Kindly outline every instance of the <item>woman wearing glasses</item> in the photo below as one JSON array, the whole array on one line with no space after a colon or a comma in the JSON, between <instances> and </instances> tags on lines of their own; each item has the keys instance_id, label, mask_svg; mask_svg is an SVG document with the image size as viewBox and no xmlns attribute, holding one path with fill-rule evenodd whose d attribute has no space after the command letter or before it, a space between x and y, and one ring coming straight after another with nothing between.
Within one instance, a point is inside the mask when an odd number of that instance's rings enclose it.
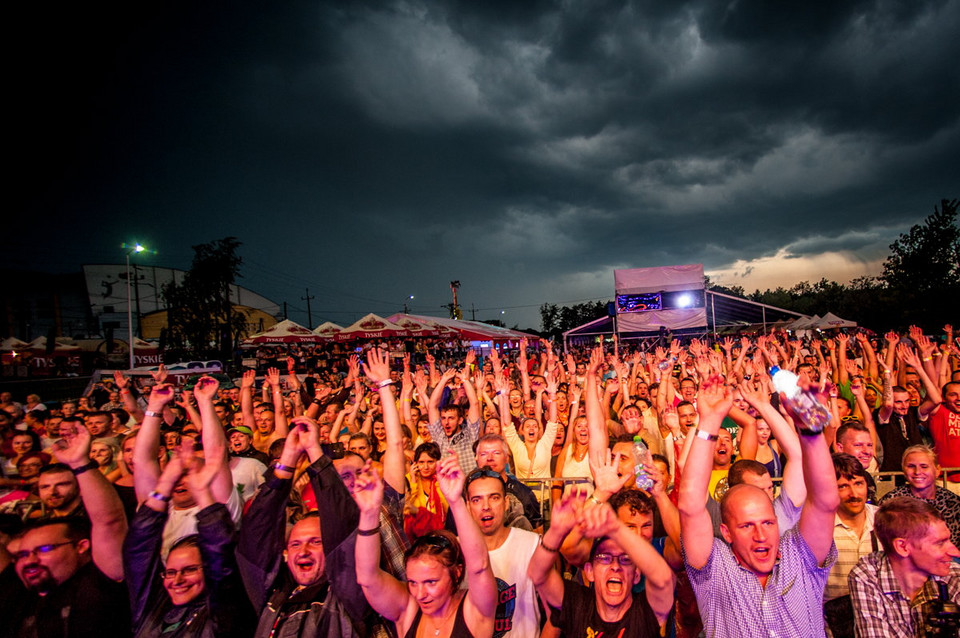
<instances>
[{"instance_id":1,"label":"woman wearing glasses","mask_svg":"<svg viewBox=\"0 0 960 638\"><path fill-rule=\"evenodd\" d=\"M385 618L395 623L397 634L405 638L430 637L457 637L490 638L493 634L497 597L497 587L490 565L485 542L462 497L465 477L454 454L443 458L437 465L438 486L447 500L460 534L460 541L451 533L444 531L433 532L418 539L405 554L407 583L403 583L380 569L379 511L383 496L383 482L368 461L358 478L354 497L361 511L356 548L357 580L371 606ZM459 589L465 577L469 577L469 590Z\"/></svg>"},{"instance_id":2,"label":"woman wearing glasses","mask_svg":"<svg viewBox=\"0 0 960 638\"><path fill-rule=\"evenodd\" d=\"M234 528L228 509L213 497L209 486L226 459L209 451L207 463L195 457L192 439L185 439L179 454L170 460L158 479L155 487L133 518L123 549L124 569L132 605L134 635L139 638L153 637L176 638L184 636L250 636L255 625L255 619L237 570L233 544ZM173 490L183 480L199 506L197 533L173 543L165 562L161 562L161 546L168 505Z\"/></svg>"}]
</instances>

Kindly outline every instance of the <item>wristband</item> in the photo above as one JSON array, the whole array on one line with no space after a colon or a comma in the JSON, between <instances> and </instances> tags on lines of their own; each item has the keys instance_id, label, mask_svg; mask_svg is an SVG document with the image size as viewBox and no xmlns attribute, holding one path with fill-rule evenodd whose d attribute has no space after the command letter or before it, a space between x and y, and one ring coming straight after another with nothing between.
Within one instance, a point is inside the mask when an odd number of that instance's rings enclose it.
<instances>
[{"instance_id":1,"label":"wristband","mask_svg":"<svg viewBox=\"0 0 960 638\"><path fill-rule=\"evenodd\" d=\"M539 546L548 552L556 554L559 553L559 547L555 548L552 548L547 545L546 544L543 539L543 536L541 536Z\"/></svg>"},{"instance_id":2,"label":"wristband","mask_svg":"<svg viewBox=\"0 0 960 638\"><path fill-rule=\"evenodd\" d=\"M697 427L696 434L697 437L706 441L715 441L719 438L717 434L710 434L705 431L701 430Z\"/></svg>"},{"instance_id":3,"label":"wristband","mask_svg":"<svg viewBox=\"0 0 960 638\"><path fill-rule=\"evenodd\" d=\"M145 416L150 417L161 418L162 416L162 412L158 412L149 410L145 410L144 412Z\"/></svg>"},{"instance_id":4,"label":"wristband","mask_svg":"<svg viewBox=\"0 0 960 638\"><path fill-rule=\"evenodd\" d=\"M384 379L377 384L377 389L382 389L388 386L394 384L392 383L394 382L389 379Z\"/></svg>"},{"instance_id":5,"label":"wristband","mask_svg":"<svg viewBox=\"0 0 960 638\"><path fill-rule=\"evenodd\" d=\"M288 472L293 473L295 472L295 468L290 466L285 465L279 462L275 462L272 467L276 470L284 471Z\"/></svg>"},{"instance_id":6,"label":"wristband","mask_svg":"<svg viewBox=\"0 0 960 638\"><path fill-rule=\"evenodd\" d=\"M94 460L90 460L89 462L81 466L72 469L73 474L76 476L81 474L89 470L94 469L99 467L99 464Z\"/></svg>"},{"instance_id":7,"label":"wristband","mask_svg":"<svg viewBox=\"0 0 960 638\"><path fill-rule=\"evenodd\" d=\"M359 529L358 527L357 534L360 536L373 536L378 535L380 530L380 526L378 525L371 529Z\"/></svg>"},{"instance_id":8,"label":"wristband","mask_svg":"<svg viewBox=\"0 0 960 638\"><path fill-rule=\"evenodd\" d=\"M156 491L153 491L149 493L148 497L163 503L168 503L171 499L171 497L162 494Z\"/></svg>"},{"instance_id":9,"label":"wristband","mask_svg":"<svg viewBox=\"0 0 960 638\"><path fill-rule=\"evenodd\" d=\"M120 389L120 394L130 394L130 390L126 389L122 389L121 391Z\"/></svg>"},{"instance_id":10,"label":"wristband","mask_svg":"<svg viewBox=\"0 0 960 638\"><path fill-rule=\"evenodd\" d=\"M930 361L932 360L932 356L928 357L926 357L922 358L922 361Z\"/></svg>"},{"instance_id":11,"label":"wristband","mask_svg":"<svg viewBox=\"0 0 960 638\"><path fill-rule=\"evenodd\" d=\"M587 501L591 501L595 504L598 505L602 505L603 501L599 500L595 495L596 494L591 494L591 495L587 500Z\"/></svg>"}]
</instances>

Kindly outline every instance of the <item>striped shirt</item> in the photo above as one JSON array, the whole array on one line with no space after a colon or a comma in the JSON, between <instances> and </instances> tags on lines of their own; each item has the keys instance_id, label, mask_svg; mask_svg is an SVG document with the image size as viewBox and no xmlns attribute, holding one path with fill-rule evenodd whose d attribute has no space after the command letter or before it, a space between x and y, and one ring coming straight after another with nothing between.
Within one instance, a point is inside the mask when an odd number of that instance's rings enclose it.
<instances>
[{"instance_id":1,"label":"striped shirt","mask_svg":"<svg viewBox=\"0 0 960 638\"><path fill-rule=\"evenodd\" d=\"M822 638L825 634L822 603L824 589L829 571L837 556L836 547L832 545L824 565L819 565L797 527L786 532L780 539L778 559L764 588L755 574L740 565L731 548L723 540L715 538L709 560L700 570L686 564L686 571L693 587L704 624L705 635L709 638Z\"/></svg>"},{"instance_id":2,"label":"striped shirt","mask_svg":"<svg viewBox=\"0 0 960 638\"><path fill-rule=\"evenodd\" d=\"M838 515L836 518L833 538L838 551L838 558L831 570L828 577L824 598L825 602L849 594L847 581L849 573L862 557L878 550L878 544L873 534L875 513L878 507L867 503L865 512L866 518L862 535L858 537L855 530L843 523Z\"/></svg>"},{"instance_id":3,"label":"striped shirt","mask_svg":"<svg viewBox=\"0 0 960 638\"><path fill-rule=\"evenodd\" d=\"M898 581L884 552L880 551L863 557L849 574L849 587L854 610L856 634L859 638L913 638L922 624L922 607L924 603L937 597L936 585L932 579L928 580L911 602L901 592ZM950 599L954 601L960 600L960 565L952 563L946 580Z\"/></svg>"}]
</instances>

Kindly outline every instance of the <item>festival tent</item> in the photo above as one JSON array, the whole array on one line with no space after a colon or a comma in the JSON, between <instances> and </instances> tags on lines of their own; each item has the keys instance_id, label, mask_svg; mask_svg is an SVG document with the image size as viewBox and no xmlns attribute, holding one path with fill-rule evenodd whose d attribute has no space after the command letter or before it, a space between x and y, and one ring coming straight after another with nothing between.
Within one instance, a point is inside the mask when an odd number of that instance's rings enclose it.
<instances>
[{"instance_id":1,"label":"festival tent","mask_svg":"<svg viewBox=\"0 0 960 638\"><path fill-rule=\"evenodd\" d=\"M323 342L324 338L307 328L289 320L285 320L276 324L264 332L253 335L241 343L246 346L252 346L276 344L315 344Z\"/></svg>"},{"instance_id":2,"label":"festival tent","mask_svg":"<svg viewBox=\"0 0 960 638\"><path fill-rule=\"evenodd\" d=\"M341 342L356 340L368 340L386 338L406 337L410 335L404 328L389 320L372 313L370 313L354 323L340 331L336 336L336 341Z\"/></svg>"},{"instance_id":3,"label":"festival tent","mask_svg":"<svg viewBox=\"0 0 960 638\"><path fill-rule=\"evenodd\" d=\"M343 327L328 321L314 328L313 332L324 339L326 341L333 341L338 333L342 331Z\"/></svg>"},{"instance_id":4,"label":"festival tent","mask_svg":"<svg viewBox=\"0 0 960 638\"><path fill-rule=\"evenodd\" d=\"M416 320L408 315L396 315L390 320L409 332L411 337L436 337L445 334L455 334L455 332L446 329L434 323L430 323Z\"/></svg>"},{"instance_id":5,"label":"festival tent","mask_svg":"<svg viewBox=\"0 0 960 638\"><path fill-rule=\"evenodd\" d=\"M82 351L79 346L56 339L52 351L56 353L77 352ZM47 337L43 336L38 337L28 344L29 350L37 352L47 352Z\"/></svg>"},{"instance_id":6,"label":"festival tent","mask_svg":"<svg viewBox=\"0 0 960 638\"><path fill-rule=\"evenodd\" d=\"M857 323L853 321L843 319L828 311L819 321L817 321L813 327L825 330L826 329L849 328L856 327Z\"/></svg>"},{"instance_id":7,"label":"festival tent","mask_svg":"<svg viewBox=\"0 0 960 638\"><path fill-rule=\"evenodd\" d=\"M30 348L30 344L14 337L9 337L0 342L0 350L7 351L25 350Z\"/></svg>"},{"instance_id":8,"label":"festival tent","mask_svg":"<svg viewBox=\"0 0 960 638\"><path fill-rule=\"evenodd\" d=\"M462 320L397 313L388 318L392 321L399 321L404 318L410 318L417 322L436 325L449 331L450 337L466 341L490 341L500 343L517 342L521 339L525 338L531 341L540 340L537 336L522 332L475 321Z\"/></svg>"}]
</instances>

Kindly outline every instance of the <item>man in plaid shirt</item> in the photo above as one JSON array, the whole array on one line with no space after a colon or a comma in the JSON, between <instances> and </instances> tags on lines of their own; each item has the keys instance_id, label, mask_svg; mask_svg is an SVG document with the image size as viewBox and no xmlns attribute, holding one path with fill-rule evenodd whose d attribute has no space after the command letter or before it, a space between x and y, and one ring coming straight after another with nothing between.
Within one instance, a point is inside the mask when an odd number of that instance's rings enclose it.
<instances>
[{"instance_id":1,"label":"man in plaid shirt","mask_svg":"<svg viewBox=\"0 0 960 638\"><path fill-rule=\"evenodd\" d=\"M875 530L883 550L863 557L851 572L848 581L855 614L856 635L861 638L910 638L925 634L920 632L924 625L923 604L938 597L936 580L946 582L949 600L960 602L960 566L954 561L960 556L960 552L950 539L950 532L934 507L923 501L910 497L898 497L884 503L875 515Z\"/></svg>"}]
</instances>

